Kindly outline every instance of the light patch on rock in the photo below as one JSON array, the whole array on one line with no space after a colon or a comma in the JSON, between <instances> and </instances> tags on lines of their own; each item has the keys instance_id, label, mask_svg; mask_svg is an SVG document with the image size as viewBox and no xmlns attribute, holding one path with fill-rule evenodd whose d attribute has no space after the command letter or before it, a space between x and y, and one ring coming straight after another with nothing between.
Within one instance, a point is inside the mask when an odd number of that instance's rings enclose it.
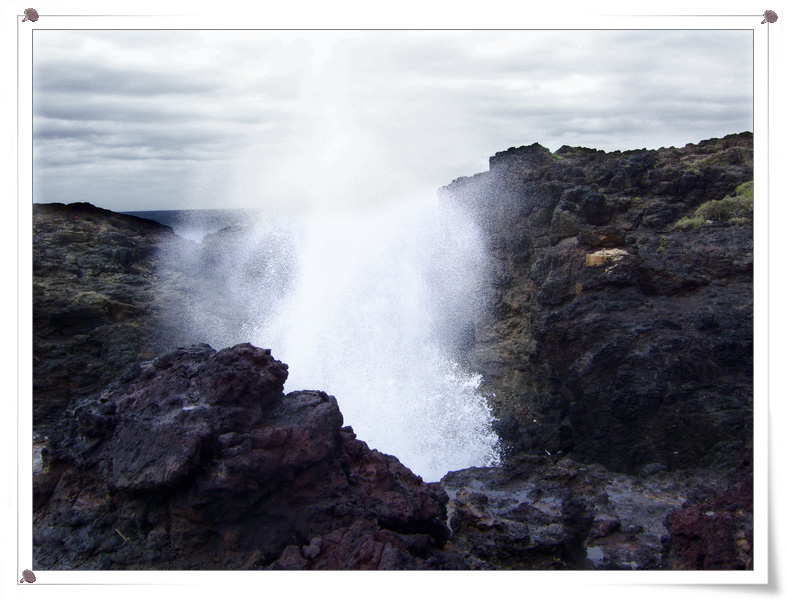
<instances>
[{"instance_id":1,"label":"light patch on rock","mask_svg":"<svg viewBox=\"0 0 786 600\"><path fill-rule=\"evenodd\" d=\"M603 249L586 255L586 266L590 267L594 266L598 266L608 262L616 263L624 257L630 255L626 250L619 248L609 248L607 249Z\"/></svg>"}]
</instances>

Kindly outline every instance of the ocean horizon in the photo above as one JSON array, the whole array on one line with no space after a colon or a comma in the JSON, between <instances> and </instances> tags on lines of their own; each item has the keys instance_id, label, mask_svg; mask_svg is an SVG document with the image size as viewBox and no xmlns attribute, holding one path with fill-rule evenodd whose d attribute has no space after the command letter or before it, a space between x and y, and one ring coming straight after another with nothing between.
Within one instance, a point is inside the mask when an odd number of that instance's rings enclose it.
<instances>
[{"instance_id":1,"label":"ocean horizon","mask_svg":"<svg viewBox=\"0 0 786 600\"><path fill-rule=\"evenodd\" d=\"M227 227L248 225L253 222L258 212L250 209L237 209L191 209L140 211L117 211L121 214L130 215L155 221L163 225L172 227L174 233L182 237L199 243L207 236Z\"/></svg>"}]
</instances>

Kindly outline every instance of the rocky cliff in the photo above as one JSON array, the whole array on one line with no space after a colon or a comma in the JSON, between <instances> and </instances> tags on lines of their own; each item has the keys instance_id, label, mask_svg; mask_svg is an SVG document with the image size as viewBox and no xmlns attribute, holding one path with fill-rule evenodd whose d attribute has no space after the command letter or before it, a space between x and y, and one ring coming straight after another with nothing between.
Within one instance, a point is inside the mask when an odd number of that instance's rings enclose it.
<instances>
[{"instance_id":1,"label":"rocky cliff","mask_svg":"<svg viewBox=\"0 0 786 600\"><path fill-rule=\"evenodd\" d=\"M166 269L157 259L159 248L188 243L174 234L172 229L153 221L115 213L84 203L66 204L33 204L33 364L34 430L38 436L47 435L71 401L100 391L123 374L130 365L155 356L172 348L174 330L183 331L181 309L186 289L182 274Z\"/></svg>"},{"instance_id":2,"label":"rocky cliff","mask_svg":"<svg viewBox=\"0 0 786 600\"><path fill-rule=\"evenodd\" d=\"M36 568L290 568L743 569L752 567L752 136L742 133L681 148L608 153L565 146L553 154L537 144L496 154L488 172L455 181L441 191L443 200L473 211L488 246L488 311L461 332L464 363L482 376L508 457L499 468L472 468L447 475L440 484L425 484L394 458L370 449L343 425L337 401L322 391L282 393L287 368L265 351L246 344L218 351L201 344L186 311L194 302L222 328L249 310L243 297L221 303L204 290L205 277L220 287L236 266L224 264L223 248L235 240L230 231L205 240L186 264L168 260L185 241L158 224L84 205L34 205L34 430L49 437L34 470L34 549ZM266 268L257 258L280 243L258 238L248 269Z\"/></svg>"},{"instance_id":3,"label":"rocky cliff","mask_svg":"<svg viewBox=\"0 0 786 600\"><path fill-rule=\"evenodd\" d=\"M651 471L640 476L629 476L565 458L529 455L512 458L498 468L472 468L449 474L438 484L426 484L393 457L368 448L343 422L335 397L316 391L281 393L288 369L267 351L243 343L217 352L205 344L180 349L136 366L101 393L75 402L63 415L42 452L42 463L34 471L34 565L46 569L567 569L743 569L752 567L752 493L749 456L734 470Z\"/></svg>"},{"instance_id":4,"label":"rocky cliff","mask_svg":"<svg viewBox=\"0 0 786 600\"><path fill-rule=\"evenodd\" d=\"M487 392L494 393L499 432L511 452L530 451L571 454L577 460L600 463L613 470L632 474L649 464L680 468L736 462L743 447L752 440L753 301L752 135L745 133L676 148L609 153L582 148L561 147L555 154L536 144L501 152L490 159L490 171L456 181L441 190L442 202L459 203L473 211L483 228L490 257L489 282L490 298L487 317L475 323L475 342L465 358L471 368L483 374Z\"/></svg>"},{"instance_id":5,"label":"rocky cliff","mask_svg":"<svg viewBox=\"0 0 786 600\"><path fill-rule=\"evenodd\" d=\"M154 221L108 211L86 203L62 204L33 204L33 369L34 429L37 440L49 434L69 403L99 392L122 375L128 367L181 346L204 342L206 333L228 346L243 338L243 328L260 318L254 287L237 284L245 278L252 279L267 268L270 253L282 252L288 240L257 235L243 235L230 228L208 236L199 244L175 235L171 228ZM243 264L237 264L237 256L243 256Z\"/></svg>"}]
</instances>

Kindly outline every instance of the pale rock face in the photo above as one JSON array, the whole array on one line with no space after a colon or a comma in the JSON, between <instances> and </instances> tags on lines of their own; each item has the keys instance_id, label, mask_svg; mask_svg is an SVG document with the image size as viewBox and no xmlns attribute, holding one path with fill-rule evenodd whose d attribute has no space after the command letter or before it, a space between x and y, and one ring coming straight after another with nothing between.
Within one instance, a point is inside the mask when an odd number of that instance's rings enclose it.
<instances>
[{"instance_id":1,"label":"pale rock face","mask_svg":"<svg viewBox=\"0 0 786 600\"><path fill-rule=\"evenodd\" d=\"M608 260L615 262L624 256L628 256L628 252L626 250L618 248L610 248L587 254L586 257L586 266L597 266L603 264Z\"/></svg>"}]
</instances>

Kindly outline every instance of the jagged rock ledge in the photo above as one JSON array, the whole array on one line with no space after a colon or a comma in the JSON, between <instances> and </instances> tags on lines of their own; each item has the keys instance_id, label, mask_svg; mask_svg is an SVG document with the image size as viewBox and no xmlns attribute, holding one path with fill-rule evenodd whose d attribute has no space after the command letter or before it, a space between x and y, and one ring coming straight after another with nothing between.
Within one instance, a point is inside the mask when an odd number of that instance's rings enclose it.
<instances>
[{"instance_id":1,"label":"jagged rock ledge","mask_svg":"<svg viewBox=\"0 0 786 600\"><path fill-rule=\"evenodd\" d=\"M242 344L216 352L206 344L184 348L134 367L103 392L75 403L57 425L34 475L34 568L43 569L740 569L752 567L752 488L750 456L733 473L705 470L667 471L663 465L635 477L557 457L521 455L496 468L472 468L447 474L440 483L425 483L394 457L372 450L345 426L335 398L317 390L282 394L288 366L272 358L270 351Z\"/></svg>"},{"instance_id":2,"label":"jagged rock ledge","mask_svg":"<svg viewBox=\"0 0 786 600\"><path fill-rule=\"evenodd\" d=\"M752 567L752 214L717 219L693 216L706 203L745 198L752 175L752 136L740 134L677 149L606 153L567 146L553 153L538 145L509 150L491 159L490 172L458 180L443 191L443 199L475 210L490 251L491 311L477 324L465 360L495 395L498 429L509 449L507 464L497 469L475 469L448 475L439 486L425 485L393 458L370 450L342 425L336 402L320 391L283 395L275 383L283 374L265 351L238 347L217 352L204 347L185 349L134 367L184 342L183 301L195 289L194 273L162 264L154 254L159 247L186 243L167 228L86 205L34 205L34 429L52 435L34 482L36 568L698 568L735 569ZM278 435L321 440L300 459L275 443ZM175 387L152 400L146 385ZM265 464L271 480L244 474ZM237 368L248 386L231 387ZM446 503L453 532L447 538Z\"/></svg>"},{"instance_id":3,"label":"jagged rock ledge","mask_svg":"<svg viewBox=\"0 0 786 600\"><path fill-rule=\"evenodd\" d=\"M395 458L370 449L344 423L335 398L322 392L306 391L282 394L288 366L272 358L270 351L242 344L218 352L205 345L180 349L137 367L101 394L80 401L66 413L43 452L43 467L34 478L34 569L250 569L415 569L460 568L466 566L459 555L442 550L450 532L445 524L447 496L438 484L426 484Z\"/></svg>"},{"instance_id":4,"label":"jagged rock ledge","mask_svg":"<svg viewBox=\"0 0 786 600\"><path fill-rule=\"evenodd\" d=\"M753 532L751 458L750 451L733 471L694 469L668 472L662 464L638 476L615 473L598 464L583 464L567 458L520 454L498 468L472 468L447 474L441 482L450 497L449 508L450 540L446 548L462 555L472 569L563 570L752 569Z\"/></svg>"},{"instance_id":5,"label":"jagged rock ledge","mask_svg":"<svg viewBox=\"0 0 786 600\"><path fill-rule=\"evenodd\" d=\"M182 329L184 292L190 285L182 273L168 272L157 258L160 250L188 242L175 235L171 228L153 221L105 210L86 203L60 204L33 204L33 407L34 431L38 439L47 434L71 402L100 391L116 379L132 364L152 358L173 348L172 343Z\"/></svg>"}]
</instances>

